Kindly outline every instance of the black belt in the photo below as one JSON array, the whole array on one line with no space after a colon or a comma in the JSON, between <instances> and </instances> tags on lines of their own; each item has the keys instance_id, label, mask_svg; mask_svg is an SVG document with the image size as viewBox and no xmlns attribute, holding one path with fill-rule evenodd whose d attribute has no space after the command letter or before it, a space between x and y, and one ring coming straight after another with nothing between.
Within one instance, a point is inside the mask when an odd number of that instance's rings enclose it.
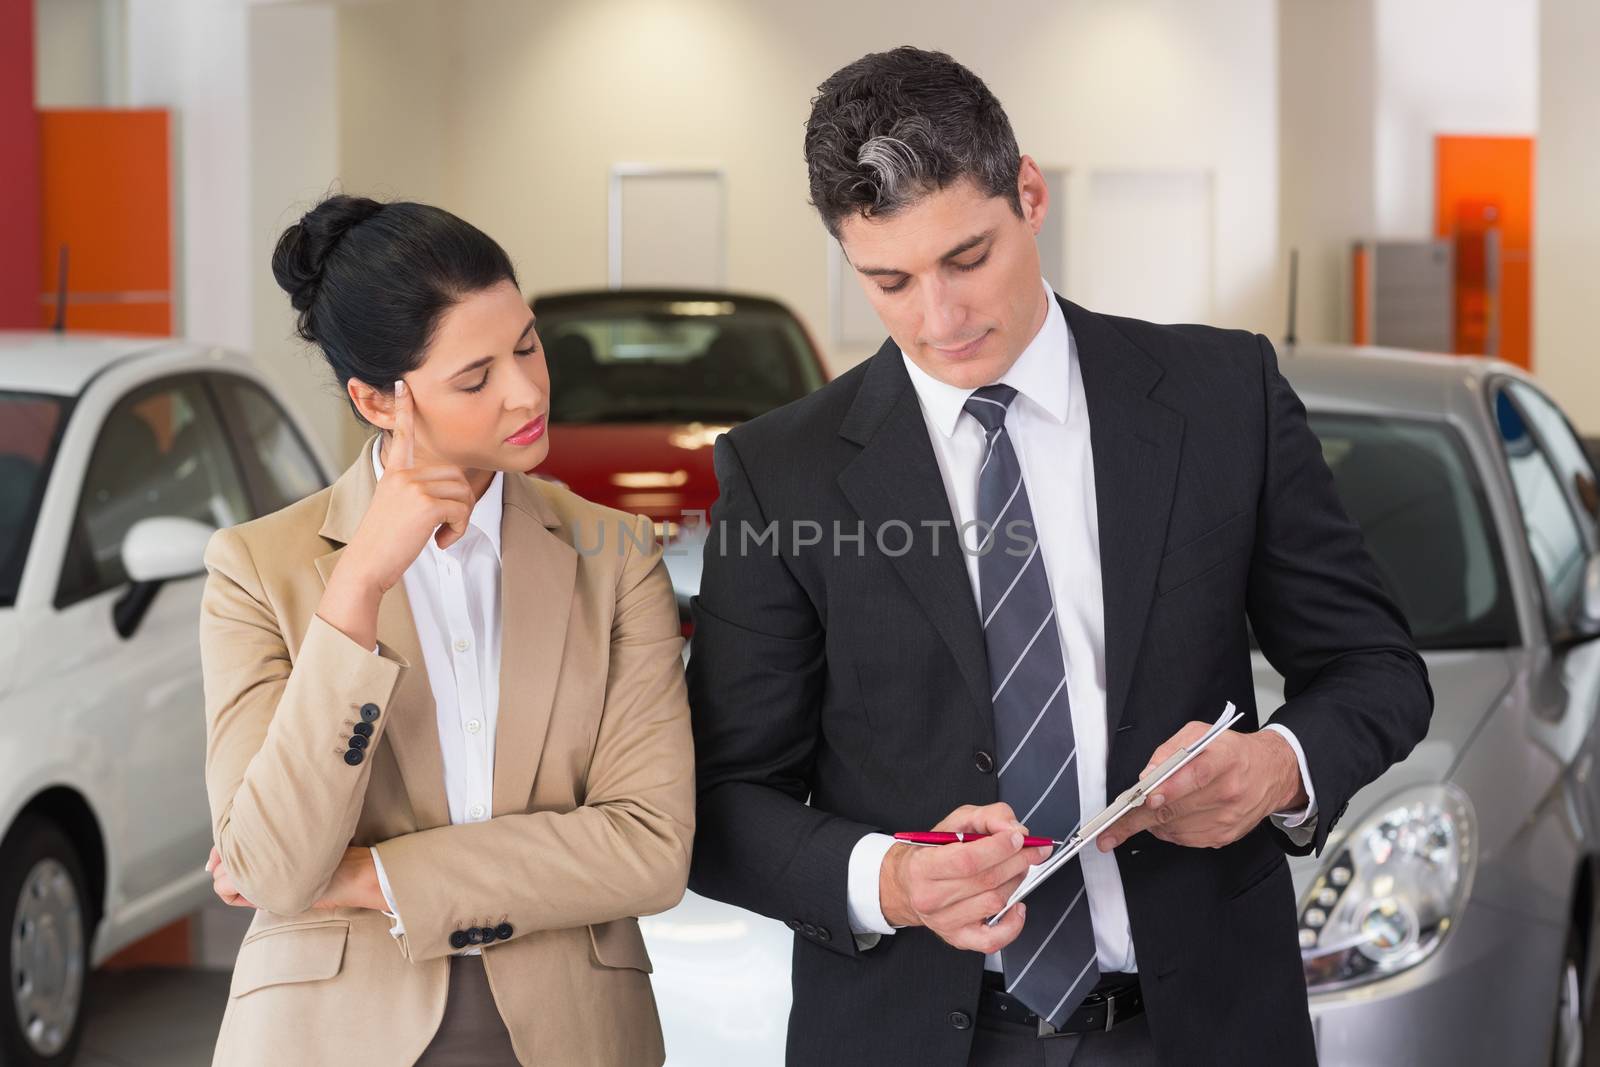
<instances>
[{"instance_id":1,"label":"black belt","mask_svg":"<svg viewBox=\"0 0 1600 1067\"><path fill-rule=\"evenodd\" d=\"M1137 974L1106 974L1078 1008L1057 1029L1031 1010L1019 999L1004 991L1004 979L998 972L986 971L979 1002L979 1016L988 1019L1036 1029L1039 1037L1055 1037L1109 1030L1120 1023L1142 1014L1144 1007Z\"/></svg>"}]
</instances>

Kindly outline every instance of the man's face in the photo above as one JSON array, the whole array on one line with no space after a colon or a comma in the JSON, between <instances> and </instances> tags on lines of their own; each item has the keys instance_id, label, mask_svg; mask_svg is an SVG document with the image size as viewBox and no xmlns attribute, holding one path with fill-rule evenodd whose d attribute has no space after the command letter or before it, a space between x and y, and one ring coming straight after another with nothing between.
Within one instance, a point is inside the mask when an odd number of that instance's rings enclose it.
<instances>
[{"instance_id":1,"label":"man's face","mask_svg":"<svg viewBox=\"0 0 1600 1067\"><path fill-rule=\"evenodd\" d=\"M887 218L851 216L840 222L840 242L869 299L896 344L921 370L946 383L966 390L995 382L1008 370L1043 325L1047 309L1036 240L1048 207L1048 190L1036 164L1024 155L1018 181L1023 216L1019 218L1004 197L988 196L968 178L932 193Z\"/></svg>"}]
</instances>

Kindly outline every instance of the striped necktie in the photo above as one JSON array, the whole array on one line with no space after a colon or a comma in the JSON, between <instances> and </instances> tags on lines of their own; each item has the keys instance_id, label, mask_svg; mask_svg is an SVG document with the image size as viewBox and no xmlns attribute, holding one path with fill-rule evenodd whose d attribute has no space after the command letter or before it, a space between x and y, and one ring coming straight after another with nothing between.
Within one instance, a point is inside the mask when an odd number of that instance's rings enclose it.
<instances>
[{"instance_id":1,"label":"striped necktie","mask_svg":"<svg viewBox=\"0 0 1600 1067\"><path fill-rule=\"evenodd\" d=\"M1002 384L976 389L963 406L984 428L988 445L978 474L977 517L983 541L978 547L979 597L989 667L999 764L999 795L1033 835L1067 839L1080 823L1076 752L1063 655L1053 602L1022 471L1004 422L1017 390ZM1074 859L1029 896L1025 929L1002 954L1006 990L1058 1027L1097 983L1096 948L1080 863Z\"/></svg>"}]
</instances>

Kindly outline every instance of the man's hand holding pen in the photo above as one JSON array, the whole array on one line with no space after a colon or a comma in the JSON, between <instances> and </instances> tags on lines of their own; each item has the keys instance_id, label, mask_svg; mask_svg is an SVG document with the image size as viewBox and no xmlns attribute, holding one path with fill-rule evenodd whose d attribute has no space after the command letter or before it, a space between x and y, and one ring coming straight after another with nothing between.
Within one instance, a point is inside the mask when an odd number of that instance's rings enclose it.
<instances>
[{"instance_id":1,"label":"man's hand holding pen","mask_svg":"<svg viewBox=\"0 0 1600 1067\"><path fill-rule=\"evenodd\" d=\"M1016 907L999 925L987 926L984 920L999 911L1022 880L1028 868L1048 858L1050 848L1024 847L1025 831L1008 805L1001 803L983 807L965 806L953 812L933 828L937 831L974 832L991 835L978 840L929 848L897 843L887 854L880 873L880 904L885 919L894 927L925 926L956 948L992 954L1010 944L1022 930L1025 910Z\"/></svg>"}]
</instances>

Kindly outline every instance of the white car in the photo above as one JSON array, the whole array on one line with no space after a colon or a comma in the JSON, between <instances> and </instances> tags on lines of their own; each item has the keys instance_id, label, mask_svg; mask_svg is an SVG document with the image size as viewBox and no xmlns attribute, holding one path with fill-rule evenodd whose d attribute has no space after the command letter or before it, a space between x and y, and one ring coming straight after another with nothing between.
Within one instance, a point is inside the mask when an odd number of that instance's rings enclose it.
<instances>
[{"instance_id":1,"label":"white car","mask_svg":"<svg viewBox=\"0 0 1600 1067\"><path fill-rule=\"evenodd\" d=\"M176 340L0 332L0 924L0 966L11 995L0 995L0 1063L19 1066L70 1063L78 1039L86 972L128 944L192 912L211 897L211 880L201 867L212 839L204 779L204 712L197 633L205 544L213 530L276 510L328 484L328 464L305 429L245 357Z\"/></svg>"}]
</instances>

